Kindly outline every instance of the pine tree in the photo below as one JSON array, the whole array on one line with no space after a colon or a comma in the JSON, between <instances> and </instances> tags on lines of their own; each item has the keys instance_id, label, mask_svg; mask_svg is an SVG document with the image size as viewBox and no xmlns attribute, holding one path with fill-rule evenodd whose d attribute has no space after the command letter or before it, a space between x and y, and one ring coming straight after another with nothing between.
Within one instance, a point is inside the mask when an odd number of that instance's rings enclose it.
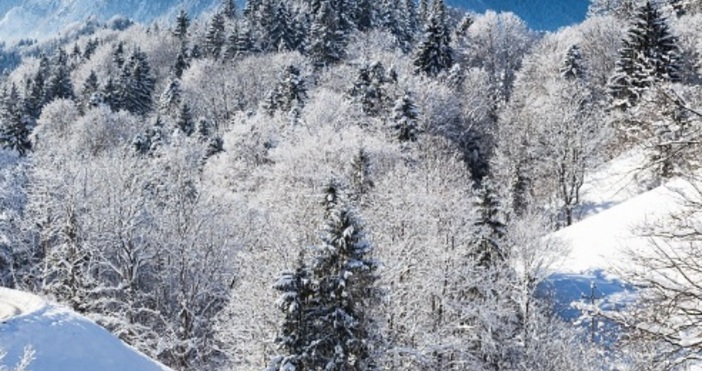
<instances>
[{"instance_id":1,"label":"pine tree","mask_svg":"<svg viewBox=\"0 0 702 371\"><path fill-rule=\"evenodd\" d=\"M583 66L582 56L580 51L580 47L576 44L575 44L570 47L568 51L563 65L560 70L561 76L568 80L573 80L577 79L581 80L585 78L586 72L584 64Z\"/></svg>"},{"instance_id":2,"label":"pine tree","mask_svg":"<svg viewBox=\"0 0 702 371\"><path fill-rule=\"evenodd\" d=\"M290 112L293 107L303 108L307 98L307 92L304 79L300 75L300 70L292 65L288 65L281 74L280 80L276 86L269 94L266 99L265 108L271 116L275 111Z\"/></svg>"},{"instance_id":3,"label":"pine tree","mask_svg":"<svg viewBox=\"0 0 702 371\"><path fill-rule=\"evenodd\" d=\"M506 258L506 253L503 246L503 240L506 234L503 211L500 201L493 184L490 179L483 179L481 187L477 192L475 206L478 213L478 218L475 224L477 229L477 233L472 254L479 266L487 268Z\"/></svg>"},{"instance_id":4,"label":"pine tree","mask_svg":"<svg viewBox=\"0 0 702 371\"><path fill-rule=\"evenodd\" d=\"M314 293L312 285L312 274L309 268L305 266L303 249L300 254L295 271L282 273L272 288L282 293L276 303L279 310L285 315L280 325L280 331L275 340L278 347L285 355L275 357L269 365L267 371L291 370L303 370L307 355L307 347L314 335L310 331L311 326L306 310L310 306Z\"/></svg>"},{"instance_id":5,"label":"pine tree","mask_svg":"<svg viewBox=\"0 0 702 371\"><path fill-rule=\"evenodd\" d=\"M376 117L386 112L389 101L389 97L385 86L393 81L387 75L384 66L379 61L369 65L363 66L360 70L357 78L348 94L354 102L360 104L364 113L372 117Z\"/></svg>"},{"instance_id":6,"label":"pine tree","mask_svg":"<svg viewBox=\"0 0 702 371\"><path fill-rule=\"evenodd\" d=\"M298 48L296 37L296 32L294 23L288 7L285 2L282 1L277 3L273 19L269 23L269 28L265 39L268 46L267 50L272 51L292 51Z\"/></svg>"},{"instance_id":7,"label":"pine tree","mask_svg":"<svg viewBox=\"0 0 702 371\"><path fill-rule=\"evenodd\" d=\"M412 142L416 141L419 134L418 120L419 114L413 98L410 93L405 93L401 98L396 101L393 111L393 116L392 116L397 137L402 142Z\"/></svg>"},{"instance_id":8,"label":"pine tree","mask_svg":"<svg viewBox=\"0 0 702 371\"><path fill-rule=\"evenodd\" d=\"M97 39L90 39L86 44L86 45L85 49L83 53L83 58L89 61L96 50L99 45L99 43Z\"/></svg>"},{"instance_id":9,"label":"pine tree","mask_svg":"<svg viewBox=\"0 0 702 371\"><path fill-rule=\"evenodd\" d=\"M375 185L372 176L373 168L370 155L364 148L360 148L358 152L354 157L351 163L351 176L350 176L354 199L357 202L362 202L363 197L367 195Z\"/></svg>"},{"instance_id":10,"label":"pine tree","mask_svg":"<svg viewBox=\"0 0 702 371\"><path fill-rule=\"evenodd\" d=\"M425 28L424 37L418 48L414 61L415 68L416 73L424 73L430 76L436 76L441 72L450 68L453 64L453 51L450 45L450 34L446 21L446 9L443 0L435 0L432 6L431 12Z\"/></svg>"},{"instance_id":11,"label":"pine tree","mask_svg":"<svg viewBox=\"0 0 702 371\"><path fill-rule=\"evenodd\" d=\"M118 111L121 107L118 87L116 83L115 85L114 79L110 77L103 87L101 91L101 95L104 103L109 106L112 111Z\"/></svg>"},{"instance_id":12,"label":"pine tree","mask_svg":"<svg viewBox=\"0 0 702 371\"><path fill-rule=\"evenodd\" d=\"M666 22L658 10L651 2L647 2L637 10L633 25L629 30L620 50L615 72L609 82L610 93L613 99L613 106L625 109L635 105L639 100L644 92L656 81L677 81L679 77L679 50L676 37L672 35Z\"/></svg>"},{"instance_id":13,"label":"pine tree","mask_svg":"<svg viewBox=\"0 0 702 371\"><path fill-rule=\"evenodd\" d=\"M226 17L225 18L231 21L235 20L237 16L237 10L235 0L222 0L221 9L222 14Z\"/></svg>"},{"instance_id":14,"label":"pine tree","mask_svg":"<svg viewBox=\"0 0 702 371\"><path fill-rule=\"evenodd\" d=\"M12 83L9 93L4 89L0 103L0 142L3 148L17 151L20 156L24 156L31 148L31 143L29 139L30 131L28 121L22 111L22 104L20 96L16 86Z\"/></svg>"},{"instance_id":15,"label":"pine tree","mask_svg":"<svg viewBox=\"0 0 702 371\"><path fill-rule=\"evenodd\" d=\"M118 107L139 115L145 115L152 109L153 101L152 95L155 87L155 83L146 54L136 47L131 54L128 61L124 63L120 77L118 89Z\"/></svg>"},{"instance_id":16,"label":"pine tree","mask_svg":"<svg viewBox=\"0 0 702 371\"><path fill-rule=\"evenodd\" d=\"M178 78L182 78L183 72L190 67L190 62L188 56L187 50L185 44L182 44L179 52L176 58L176 60L173 66L173 71L174 75Z\"/></svg>"},{"instance_id":17,"label":"pine tree","mask_svg":"<svg viewBox=\"0 0 702 371\"><path fill-rule=\"evenodd\" d=\"M114 47L113 51L112 56L113 61L117 67L118 69L122 69L124 65L125 61L124 54L124 42L121 41Z\"/></svg>"},{"instance_id":18,"label":"pine tree","mask_svg":"<svg viewBox=\"0 0 702 371\"><path fill-rule=\"evenodd\" d=\"M393 36L395 44L404 52L410 52L412 41L412 33L409 28L407 16L401 0L382 0L380 22L380 24Z\"/></svg>"},{"instance_id":19,"label":"pine tree","mask_svg":"<svg viewBox=\"0 0 702 371\"><path fill-rule=\"evenodd\" d=\"M308 51L314 65L318 67L322 67L339 62L344 58L348 35L344 31L341 25L341 21L338 10L333 8L330 0L326 0L321 3L318 11L315 16L310 33L310 43Z\"/></svg>"},{"instance_id":20,"label":"pine tree","mask_svg":"<svg viewBox=\"0 0 702 371\"><path fill-rule=\"evenodd\" d=\"M59 48L51 61L52 67L51 73L46 83L44 102L48 103L56 99L74 99L73 84L70 77L70 73L68 65L68 56L62 48Z\"/></svg>"},{"instance_id":21,"label":"pine tree","mask_svg":"<svg viewBox=\"0 0 702 371\"><path fill-rule=\"evenodd\" d=\"M98 93L99 89L99 83L97 75L92 69L83 86L82 97L83 110L90 106L91 100L94 94Z\"/></svg>"},{"instance_id":22,"label":"pine tree","mask_svg":"<svg viewBox=\"0 0 702 371\"><path fill-rule=\"evenodd\" d=\"M183 133L187 136L191 136L195 131L195 125L189 105L187 103L183 103L180 108L176 122L176 127Z\"/></svg>"},{"instance_id":23,"label":"pine tree","mask_svg":"<svg viewBox=\"0 0 702 371\"><path fill-rule=\"evenodd\" d=\"M206 55L217 60L219 58L223 47L225 43L225 29L224 16L220 13L216 13L211 20L207 31L203 45Z\"/></svg>"},{"instance_id":24,"label":"pine tree","mask_svg":"<svg viewBox=\"0 0 702 371\"><path fill-rule=\"evenodd\" d=\"M46 56L42 55L40 58L39 67L36 73L29 83L29 85L25 94L25 111L31 118L35 119L39 118L43 107L46 103L46 82L49 77L51 72L50 67L50 62Z\"/></svg>"},{"instance_id":25,"label":"pine tree","mask_svg":"<svg viewBox=\"0 0 702 371\"><path fill-rule=\"evenodd\" d=\"M181 104L181 85L180 80L176 77L171 77L165 89L161 95L159 101L159 112L163 115L169 116L173 116L179 111Z\"/></svg>"},{"instance_id":26,"label":"pine tree","mask_svg":"<svg viewBox=\"0 0 702 371\"><path fill-rule=\"evenodd\" d=\"M311 285L305 281L309 274L303 266L298 266L297 274L286 274L279 279L276 286L284 293L279 303L290 311L290 305L299 304L301 308L293 307L294 317L286 316L278 343L286 354L275 358L270 369L333 370L365 370L374 368L370 351L373 341L368 310L380 297L375 287L377 263L369 258L373 248L366 239L363 227L354 208L350 206L339 181L332 181L325 188L325 222L321 246L315 248L311 269Z\"/></svg>"},{"instance_id":27,"label":"pine tree","mask_svg":"<svg viewBox=\"0 0 702 371\"><path fill-rule=\"evenodd\" d=\"M174 36L183 41L187 40L188 35L188 31L190 24L190 18L185 9L181 9L176 19L176 26L173 32Z\"/></svg>"}]
</instances>

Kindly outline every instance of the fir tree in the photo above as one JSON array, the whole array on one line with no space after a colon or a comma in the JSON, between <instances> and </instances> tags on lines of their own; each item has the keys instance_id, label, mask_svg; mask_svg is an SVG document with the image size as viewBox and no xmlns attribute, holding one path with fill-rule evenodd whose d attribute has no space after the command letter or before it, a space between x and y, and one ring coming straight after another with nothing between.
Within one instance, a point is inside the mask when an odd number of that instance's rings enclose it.
<instances>
[{"instance_id":1,"label":"fir tree","mask_svg":"<svg viewBox=\"0 0 702 371\"><path fill-rule=\"evenodd\" d=\"M211 20L208 28L203 45L206 55L215 59L219 58L223 47L225 43L225 29L224 16L220 13L216 13Z\"/></svg>"},{"instance_id":2,"label":"fir tree","mask_svg":"<svg viewBox=\"0 0 702 371\"><path fill-rule=\"evenodd\" d=\"M237 10L235 0L222 0L221 9L222 14L226 17L225 18L231 21L235 20L237 16Z\"/></svg>"},{"instance_id":3,"label":"fir tree","mask_svg":"<svg viewBox=\"0 0 702 371\"><path fill-rule=\"evenodd\" d=\"M318 67L321 67L336 63L344 58L348 35L344 31L341 25L341 21L338 11L332 7L331 1L323 1L320 6L318 11L315 16L310 33L310 44L308 51L314 65Z\"/></svg>"},{"instance_id":4,"label":"fir tree","mask_svg":"<svg viewBox=\"0 0 702 371\"><path fill-rule=\"evenodd\" d=\"M288 7L283 1L282 1L277 3L273 19L269 23L269 29L265 38L268 45L267 51L289 51L296 50L298 46L297 43L295 26Z\"/></svg>"},{"instance_id":5,"label":"fir tree","mask_svg":"<svg viewBox=\"0 0 702 371\"><path fill-rule=\"evenodd\" d=\"M50 62L46 56L42 55L40 59L39 66L36 73L30 82L25 95L25 111L31 118L35 119L39 118L43 107L46 103L46 82L51 72L50 67Z\"/></svg>"},{"instance_id":6,"label":"fir tree","mask_svg":"<svg viewBox=\"0 0 702 371\"><path fill-rule=\"evenodd\" d=\"M416 141L419 134L418 120L419 114L413 98L410 93L405 93L401 98L396 101L393 111L393 116L392 116L397 137L402 142L412 142Z\"/></svg>"},{"instance_id":7,"label":"fir tree","mask_svg":"<svg viewBox=\"0 0 702 371\"><path fill-rule=\"evenodd\" d=\"M569 80L580 79L584 79L586 74L585 68L583 64L580 48L576 43L570 47L568 51L563 65L560 71L562 77Z\"/></svg>"},{"instance_id":8,"label":"fir tree","mask_svg":"<svg viewBox=\"0 0 702 371\"><path fill-rule=\"evenodd\" d=\"M176 115L180 108L181 104L181 87L180 80L176 77L171 77L165 89L161 95L159 101L159 112L163 115L172 116Z\"/></svg>"},{"instance_id":9,"label":"fir tree","mask_svg":"<svg viewBox=\"0 0 702 371\"><path fill-rule=\"evenodd\" d=\"M12 83L9 93L4 89L0 103L0 142L3 148L17 151L20 156L24 156L31 148L31 144L29 137L31 131L26 118L22 111L22 104L20 96L16 86Z\"/></svg>"},{"instance_id":10,"label":"fir tree","mask_svg":"<svg viewBox=\"0 0 702 371\"><path fill-rule=\"evenodd\" d=\"M56 99L74 99L73 84L70 77L70 73L68 65L68 56L62 48L59 48L51 62L52 66L51 74L46 82L44 94L44 102L48 103Z\"/></svg>"},{"instance_id":11,"label":"fir tree","mask_svg":"<svg viewBox=\"0 0 702 371\"><path fill-rule=\"evenodd\" d=\"M120 109L124 109L132 113L140 115L144 115L152 109L153 101L152 97L155 86L155 82L151 74L151 69L146 54L136 47L131 54L128 61L124 64L120 78L120 84L118 87L118 105Z\"/></svg>"},{"instance_id":12,"label":"fir tree","mask_svg":"<svg viewBox=\"0 0 702 371\"><path fill-rule=\"evenodd\" d=\"M99 45L99 43L97 39L90 39L86 44L85 50L84 50L83 54L83 58L87 60L90 60L95 51Z\"/></svg>"},{"instance_id":13,"label":"fir tree","mask_svg":"<svg viewBox=\"0 0 702 371\"><path fill-rule=\"evenodd\" d=\"M386 112L389 99L385 86L393 81L387 75L384 67L381 62L376 62L368 66L363 66L360 70L357 78L348 94L356 102L361 105L363 112L369 116L376 117Z\"/></svg>"},{"instance_id":14,"label":"fir tree","mask_svg":"<svg viewBox=\"0 0 702 371\"><path fill-rule=\"evenodd\" d=\"M288 65L281 75L280 80L276 86L269 94L266 99L265 108L271 116L275 111L289 112L294 107L303 108L307 97L307 92L304 79L300 75L300 70L292 65Z\"/></svg>"},{"instance_id":15,"label":"fir tree","mask_svg":"<svg viewBox=\"0 0 702 371\"><path fill-rule=\"evenodd\" d=\"M472 254L479 266L487 268L506 258L506 252L504 251L503 240L506 234L503 211L500 201L493 184L490 179L484 179L481 186L477 191L475 207L478 213L478 217L475 225L477 232Z\"/></svg>"},{"instance_id":16,"label":"fir tree","mask_svg":"<svg viewBox=\"0 0 702 371\"><path fill-rule=\"evenodd\" d=\"M124 42L120 41L115 47L113 50L112 57L113 62L114 62L118 69L122 69L125 62L124 51Z\"/></svg>"},{"instance_id":17,"label":"fir tree","mask_svg":"<svg viewBox=\"0 0 702 371\"><path fill-rule=\"evenodd\" d=\"M436 76L441 72L450 68L453 64L453 51L450 45L450 34L446 22L446 9L443 0L435 0L425 28L424 37L418 48L414 61L415 68L416 73L424 73L430 76Z\"/></svg>"},{"instance_id":18,"label":"fir tree","mask_svg":"<svg viewBox=\"0 0 702 371\"><path fill-rule=\"evenodd\" d=\"M315 248L313 260L308 274L304 265L298 266L297 275L286 274L275 284L283 294L279 303L289 310L291 303L299 304L301 308L293 307L296 317L286 316L278 342L285 354L274 359L271 369L332 370L366 370L374 367L370 351L373 341L368 311L380 297L375 287L377 263L369 258L373 248L366 239L363 227L354 208L350 206L339 181L332 181L325 189L325 221L321 246ZM310 285L306 280L311 274Z\"/></svg>"},{"instance_id":19,"label":"fir tree","mask_svg":"<svg viewBox=\"0 0 702 371\"><path fill-rule=\"evenodd\" d=\"M176 26L173 32L174 36L183 41L187 40L188 35L188 31L190 24L190 18L185 9L181 9L176 19Z\"/></svg>"},{"instance_id":20,"label":"fir tree","mask_svg":"<svg viewBox=\"0 0 702 371\"><path fill-rule=\"evenodd\" d=\"M173 71L174 75L178 78L182 78L183 72L190 67L190 64L185 44L182 44L179 52L176 58L176 60L173 66Z\"/></svg>"},{"instance_id":21,"label":"fir tree","mask_svg":"<svg viewBox=\"0 0 702 371\"><path fill-rule=\"evenodd\" d=\"M191 109L187 103L183 103L180 108L176 122L176 127L183 133L187 136L191 136L195 131L195 124L192 115Z\"/></svg>"},{"instance_id":22,"label":"fir tree","mask_svg":"<svg viewBox=\"0 0 702 371\"><path fill-rule=\"evenodd\" d=\"M99 83L97 75L92 69L90 73L84 84L82 92L82 96L83 110L90 106L91 99L94 94L98 93L99 89Z\"/></svg>"},{"instance_id":23,"label":"fir tree","mask_svg":"<svg viewBox=\"0 0 702 371\"><path fill-rule=\"evenodd\" d=\"M354 157L351 163L351 174L350 178L353 189L354 198L357 202L361 202L364 196L366 196L375 185L372 176L372 166L370 154L363 148L360 148L358 152Z\"/></svg>"},{"instance_id":24,"label":"fir tree","mask_svg":"<svg viewBox=\"0 0 702 371\"><path fill-rule=\"evenodd\" d=\"M679 77L679 50L676 37L672 35L666 22L658 10L651 2L647 2L637 10L633 25L629 30L620 50L615 72L609 83L610 93L613 98L613 106L626 109L636 104L643 93L656 81L677 81Z\"/></svg>"}]
</instances>

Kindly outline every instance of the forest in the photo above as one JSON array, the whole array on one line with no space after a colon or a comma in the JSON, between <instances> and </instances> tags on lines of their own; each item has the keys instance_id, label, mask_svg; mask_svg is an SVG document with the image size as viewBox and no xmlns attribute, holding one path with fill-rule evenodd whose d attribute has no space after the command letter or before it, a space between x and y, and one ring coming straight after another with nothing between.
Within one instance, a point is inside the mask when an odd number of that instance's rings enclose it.
<instances>
[{"instance_id":1,"label":"forest","mask_svg":"<svg viewBox=\"0 0 702 371\"><path fill-rule=\"evenodd\" d=\"M182 9L175 20L142 24L123 19L85 22L48 41L25 40L16 45L0 45L0 182L0 284L48 297L94 320L128 344L175 370L645 370L682 369L699 359L701 350L702 292L699 285L701 228L693 215L678 215L677 223L652 231L660 238L686 241L681 252L640 259L643 268L675 269L683 279L663 282L634 270L642 300L616 313L598 313L618 329L593 342L587 330L556 315L550 298L537 290L568 247L550 234L581 219L581 188L589 171L630 150L647 154L639 177L651 189L675 177L694 177L699 171L702 112L702 1L695 0L592 0L586 21L548 33L533 31L512 12L476 14L445 6L444 0L248 0L242 9L232 0L224 0L215 11L193 16Z\"/></svg>"}]
</instances>

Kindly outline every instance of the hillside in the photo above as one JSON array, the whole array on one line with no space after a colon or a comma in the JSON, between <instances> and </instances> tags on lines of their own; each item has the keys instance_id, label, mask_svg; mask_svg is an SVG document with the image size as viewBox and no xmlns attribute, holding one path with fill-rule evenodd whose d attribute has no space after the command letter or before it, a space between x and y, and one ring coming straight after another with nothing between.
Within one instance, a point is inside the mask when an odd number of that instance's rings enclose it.
<instances>
[{"instance_id":1,"label":"hillside","mask_svg":"<svg viewBox=\"0 0 702 371\"><path fill-rule=\"evenodd\" d=\"M61 306L46 302L34 295L0 287L0 348L7 354L2 361L5 365L16 365L24 354L24 349L29 345L34 351L34 358L29 367L33 371L49 371L60 370L87 371L92 370L117 371L124 370L165 371L170 369L148 358L134 349L126 345L104 329L93 322Z\"/></svg>"}]
</instances>

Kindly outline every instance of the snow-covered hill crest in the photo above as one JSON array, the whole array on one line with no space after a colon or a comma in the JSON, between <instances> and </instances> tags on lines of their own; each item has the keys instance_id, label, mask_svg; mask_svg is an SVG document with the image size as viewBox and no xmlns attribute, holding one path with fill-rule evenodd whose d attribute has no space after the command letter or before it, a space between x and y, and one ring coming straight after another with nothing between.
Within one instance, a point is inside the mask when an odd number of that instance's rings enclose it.
<instances>
[{"instance_id":1,"label":"snow-covered hill crest","mask_svg":"<svg viewBox=\"0 0 702 371\"><path fill-rule=\"evenodd\" d=\"M34 371L66 370L81 371L97 370L106 371L130 370L159 371L170 369L154 361L127 345L93 322L63 307L47 302L32 294L0 287L0 349L7 353L2 362L13 366L19 362L28 346L34 350L34 358L29 368Z\"/></svg>"}]
</instances>

